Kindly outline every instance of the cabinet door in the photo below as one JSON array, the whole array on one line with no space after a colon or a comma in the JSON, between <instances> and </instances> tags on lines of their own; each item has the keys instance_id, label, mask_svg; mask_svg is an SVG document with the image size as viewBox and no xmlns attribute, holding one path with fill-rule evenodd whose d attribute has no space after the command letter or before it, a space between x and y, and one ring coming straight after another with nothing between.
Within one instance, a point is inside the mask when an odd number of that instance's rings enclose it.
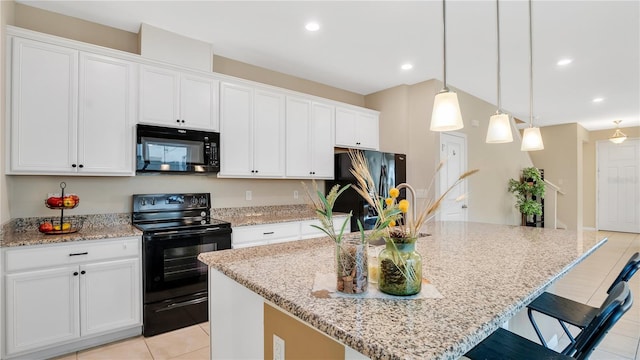
<instances>
[{"instance_id":1,"label":"cabinet door","mask_svg":"<svg viewBox=\"0 0 640 360\"><path fill-rule=\"evenodd\" d=\"M261 177L281 177L285 175L285 99L284 95L260 89L256 89L254 93L254 119L253 123L254 145L253 153L254 159L254 175Z\"/></svg>"},{"instance_id":2,"label":"cabinet door","mask_svg":"<svg viewBox=\"0 0 640 360\"><path fill-rule=\"evenodd\" d=\"M78 312L79 280L77 265L50 269L16 273L6 275L6 352L11 354L74 339L80 336Z\"/></svg>"},{"instance_id":3,"label":"cabinet door","mask_svg":"<svg viewBox=\"0 0 640 360\"><path fill-rule=\"evenodd\" d=\"M144 123L168 126L175 126L180 124L179 109L179 86L180 74L176 71L148 66L142 66L140 70L139 117L139 122Z\"/></svg>"},{"instance_id":4,"label":"cabinet door","mask_svg":"<svg viewBox=\"0 0 640 360\"><path fill-rule=\"evenodd\" d=\"M85 336L104 332L128 326L133 326L141 324L140 315L141 300L140 267L139 259L135 258L80 265L80 299L81 335Z\"/></svg>"},{"instance_id":5,"label":"cabinet door","mask_svg":"<svg viewBox=\"0 0 640 360\"><path fill-rule=\"evenodd\" d=\"M314 178L330 179L334 179L334 107L319 103L314 103L312 107L311 142L312 146L311 153L313 168Z\"/></svg>"},{"instance_id":6,"label":"cabinet door","mask_svg":"<svg viewBox=\"0 0 640 360\"><path fill-rule=\"evenodd\" d=\"M221 83L220 123L221 149L221 168L220 175L228 175L251 176L253 168L253 134L252 130L253 114L253 90L251 87L230 83Z\"/></svg>"},{"instance_id":7,"label":"cabinet door","mask_svg":"<svg viewBox=\"0 0 640 360\"><path fill-rule=\"evenodd\" d=\"M201 129L209 131L219 131L218 111L219 81L212 78L208 78L189 74L182 74L180 81L180 119L185 121L181 125L192 128Z\"/></svg>"},{"instance_id":8,"label":"cabinet door","mask_svg":"<svg viewBox=\"0 0 640 360\"><path fill-rule=\"evenodd\" d=\"M286 104L286 177L298 177L305 178L312 177L312 166L310 141L311 131L311 101L304 99L300 99L291 97L287 97Z\"/></svg>"},{"instance_id":9,"label":"cabinet door","mask_svg":"<svg viewBox=\"0 0 640 360\"><path fill-rule=\"evenodd\" d=\"M133 175L134 122L135 86L135 65L130 62L113 58L81 52L80 59L79 88L78 156L78 172L88 174L110 174Z\"/></svg>"},{"instance_id":10,"label":"cabinet door","mask_svg":"<svg viewBox=\"0 0 640 360\"><path fill-rule=\"evenodd\" d=\"M24 39L13 38L12 50L11 97L11 140L10 173L72 173L77 170L71 166L76 163L77 113L77 94L78 52L71 49Z\"/></svg>"},{"instance_id":11,"label":"cabinet door","mask_svg":"<svg viewBox=\"0 0 640 360\"><path fill-rule=\"evenodd\" d=\"M358 120L356 124L359 146L360 148L379 150L379 118L377 115L366 113L359 113L358 116Z\"/></svg>"},{"instance_id":12,"label":"cabinet door","mask_svg":"<svg viewBox=\"0 0 640 360\"><path fill-rule=\"evenodd\" d=\"M352 147L356 147L358 146L356 138L356 129L357 115L355 111L341 108L336 108L335 115L335 146Z\"/></svg>"}]
</instances>

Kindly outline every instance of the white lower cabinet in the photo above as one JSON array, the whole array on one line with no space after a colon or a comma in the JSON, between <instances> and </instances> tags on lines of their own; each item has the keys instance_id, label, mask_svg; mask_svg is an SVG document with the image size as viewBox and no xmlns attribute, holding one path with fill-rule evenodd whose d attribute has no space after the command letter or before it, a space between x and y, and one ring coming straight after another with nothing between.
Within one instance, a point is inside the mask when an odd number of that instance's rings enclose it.
<instances>
[{"instance_id":1,"label":"white lower cabinet","mask_svg":"<svg viewBox=\"0 0 640 360\"><path fill-rule=\"evenodd\" d=\"M135 237L109 240L80 242L72 245L63 244L5 249L4 254L5 273L4 280L6 292L4 300L6 321L4 325L6 358L21 357L34 358L45 357L47 349L68 345L70 351L83 341L90 341L93 346L100 343L99 336L114 333L124 329L141 328L141 280L140 239Z\"/></svg>"},{"instance_id":2,"label":"white lower cabinet","mask_svg":"<svg viewBox=\"0 0 640 360\"><path fill-rule=\"evenodd\" d=\"M278 243L326 236L325 233L310 225L316 225L320 226L319 220L306 220L302 221L295 221L270 224L242 226L234 227L232 233L232 245L233 249ZM346 217L347 216L338 216L333 219L333 225L335 230L339 232ZM348 223L346 227L346 232L350 232L350 226Z\"/></svg>"}]
</instances>

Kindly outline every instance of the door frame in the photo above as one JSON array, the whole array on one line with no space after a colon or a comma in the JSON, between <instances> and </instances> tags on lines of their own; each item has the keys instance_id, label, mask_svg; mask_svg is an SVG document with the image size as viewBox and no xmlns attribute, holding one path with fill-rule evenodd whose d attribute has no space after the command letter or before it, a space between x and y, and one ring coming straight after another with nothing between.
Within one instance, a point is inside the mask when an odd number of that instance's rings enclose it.
<instances>
[{"instance_id":1,"label":"door frame","mask_svg":"<svg viewBox=\"0 0 640 360\"><path fill-rule=\"evenodd\" d=\"M439 137L438 156L438 163L443 160L442 157L442 149L444 144L443 139L444 135L457 137L462 139L464 143L464 152L463 167L465 170L468 169L468 139L467 134L459 132L442 132ZM438 196L446 189L443 189L442 181L440 179L440 175L441 174L437 173L433 175L436 176L436 190L437 188L436 196ZM468 184L466 180L460 185L464 187L463 190L463 194L468 194ZM440 211L436 211L435 221L440 221L441 219ZM468 221L468 213L469 211L467 206L467 210L464 213L464 217L463 221L466 222ZM443 168L439 171L443 171L444 165ZM467 201L468 205L468 198Z\"/></svg>"}]
</instances>

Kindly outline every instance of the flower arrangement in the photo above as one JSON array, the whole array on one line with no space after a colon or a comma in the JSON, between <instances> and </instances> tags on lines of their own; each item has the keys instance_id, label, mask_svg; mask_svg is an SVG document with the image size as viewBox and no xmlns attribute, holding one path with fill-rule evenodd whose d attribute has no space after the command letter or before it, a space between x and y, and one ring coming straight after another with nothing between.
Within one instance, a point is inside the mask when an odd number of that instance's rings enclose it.
<instances>
[{"instance_id":1,"label":"flower arrangement","mask_svg":"<svg viewBox=\"0 0 640 360\"><path fill-rule=\"evenodd\" d=\"M379 215L379 219L375 227L376 231L386 233L389 238L395 238L416 239L420 230L424 223L432 218L435 214L448 194L461 182L478 171L478 169L471 170L461 174L457 180L444 192L436 199L431 201L427 201L426 206L419 212L415 218L407 216L411 205L409 201L405 199L398 201L399 188L391 188L389 192L390 198L382 199L376 190L375 185L369 171L368 165L365 157L361 152L350 150L349 154L352 162L352 167L351 172L355 177L358 185L353 188L374 208ZM444 162L441 162L436 169L436 173L443 167ZM401 184L396 187L406 186L405 187L411 188L408 184ZM433 184L433 178L428 188L430 189Z\"/></svg>"},{"instance_id":2,"label":"flower arrangement","mask_svg":"<svg viewBox=\"0 0 640 360\"><path fill-rule=\"evenodd\" d=\"M417 214L409 218L408 214L411 204L407 199L398 200L400 187L408 187L414 195L413 199L415 202L415 193L409 184L401 184L389 190L389 198L384 199L377 192L365 158L362 152L349 150L352 166L351 172L356 179L357 184L354 188L379 215L370 238L382 235L385 241L386 246L378 256L378 287L380 291L394 295L406 296L420 293L422 284L422 257L414 250L419 231L426 221L432 218L452 189L465 179L479 170L472 170L464 173L442 194L434 201L428 201L425 207ZM436 170L436 174L442 167L442 161ZM433 183L433 178L429 187L430 189Z\"/></svg>"},{"instance_id":3,"label":"flower arrangement","mask_svg":"<svg viewBox=\"0 0 640 360\"><path fill-rule=\"evenodd\" d=\"M350 183L342 187L338 185L333 186L329 191L326 196L318 189L316 183L314 182L315 191L318 196L312 196L304 183L303 184L320 224L320 225L310 225L322 231L333 240L336 245L335 260L336 272L336 290L343 293L354 294L362 293L368 290L368 263L367 246L363 229L360 221L357 222L361 232L355 236L353 235L345 236L345 229L350 222L352 212L350 212L340 228L339 232L336 232L333 223L333 207L337 198L350 187Z\"/></svg>"},{"instance_id":4,"label":"flower arrangement","mask_svg":"<svg viewBox=\"0 0 640 360\"><path fill-rule=\"evenodd\" d=\"M536 167L527 167L522 170L521 178L519 180L511 179L509 180L508 191L514 194L516 201L515 207L520 211L523 216L522 221L522 225L526 225L526 217L534 215L542 215L542 204L532 198L544 198L545 192L545 185L540 172Z\"/></svg>"}]
</instances>

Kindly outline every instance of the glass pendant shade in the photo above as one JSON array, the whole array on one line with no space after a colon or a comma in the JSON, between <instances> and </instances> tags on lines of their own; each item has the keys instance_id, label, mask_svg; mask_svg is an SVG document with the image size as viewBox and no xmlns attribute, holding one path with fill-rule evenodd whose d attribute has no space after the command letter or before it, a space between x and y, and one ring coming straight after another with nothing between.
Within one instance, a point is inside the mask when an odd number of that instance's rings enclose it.
<instances>
[{"instance_id":1,"label":"glass pendant shade","mask_svg":"<svg viewBox=\"0 0 640 360\"><path fill-rule=\"evenodd\" d=\"M539 127L529 127L524 130L523 138L522 140L521 151L532 151L543 150L544 147Z\"/></svg>"},{"instance_id":2,"label":"glass pendant shade","mask_svg":"<svg viewBox=\"0 0 640 360\"><path fill-rule=\"evenodd\" d=\"M610 141L616 144L619 144L625 141L627 137L627 136L618 129L617 128L613 135L609 138Z\"/></svg>"},{"instance_id":3,"label":"glass pendant shade","mask_svg":"<svg viewBox=\"0 0 640 360\"><path fill-rule=\"evenodd\" d=\"M451 131L460 129L464 127L457 95L455 92L448 90L443 90L435 96L434 104L430 126L430 131Z\"/></svg>"},{"instance_id":4,"label":"glass pendant shade","mask_svg":"<svg viewBox=\"0 0 640 360\"><path fill-rule=\"evenodd\" d=\"M513 140L509 118L509 114L496 114L490 117L490 121L486 137L486 143L505 143L512 142Z\"/></svg>"}]
</instances>

